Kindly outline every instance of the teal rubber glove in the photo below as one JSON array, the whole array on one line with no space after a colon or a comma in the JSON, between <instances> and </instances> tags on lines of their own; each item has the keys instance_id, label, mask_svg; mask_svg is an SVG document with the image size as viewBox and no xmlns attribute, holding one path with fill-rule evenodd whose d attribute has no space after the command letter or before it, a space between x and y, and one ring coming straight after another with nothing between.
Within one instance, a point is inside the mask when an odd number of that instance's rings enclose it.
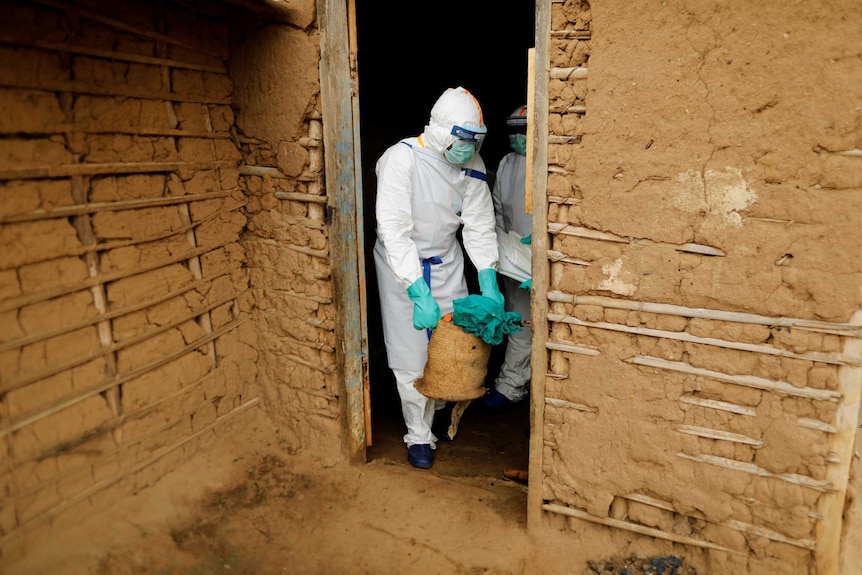
<instances>
[{"instance_id":1,"label":"teal rubber glove","mask_svg":"<svg viewBox=\"0 0 862 575\"><path fill-rule=\"evenodd\" d=\"M485 268L478 272L479 285L482 296L487 297L502 306L504 305L504 298L499 289L496 270L492 268Z\"/></svg>"},{"instance_id":2,"label":"teal rubber glove","mask_svg":"<svg viewBox=\"0 0 862 575\"><path fill-rule=\"evenodd\" d=\"M532 284L532 278L531 278L519 284L519 288L525 289L527 290L531 290Z\"/></svg>"},{"instance_id":3,"label":"teal rubber glove","mask_svg":"<svg viewBox=\"0 0 862 575\"><path fill-rule=\"evenodd\" d=\"M531 245L531 240L532 236L531 234L527 236L522 238L521 238L520 242L523 244L527 245Z\"/></svg>"},{"instance_id":4,"label":"teal rubber glove","mask_svg":"<svg viewBox=\"0 0 862 575\"><path fill-rule=\"evenodd\" d=\"M413 327L418 330L425 329L432 329L436 327L441 315L439 306L431 294L430 289L423 278L421 277L407 288L408 297L414 302L413 319Z\"/></svg>"}]
</instances>

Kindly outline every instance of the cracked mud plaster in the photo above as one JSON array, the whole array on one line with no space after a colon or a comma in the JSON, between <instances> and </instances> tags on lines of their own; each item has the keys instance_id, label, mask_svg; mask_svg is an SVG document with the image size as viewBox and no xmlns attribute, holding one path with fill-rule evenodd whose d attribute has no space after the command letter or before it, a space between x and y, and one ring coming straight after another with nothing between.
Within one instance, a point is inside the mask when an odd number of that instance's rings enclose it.
<instances>
[{"instance_id":1,"label":"cracked mud plaster","mask_svg":"<svg viewBox=\"0 0 862 575\"><path fill-rule=\"evenodd\" d=\"M695 236L704 235L713 236L729 229L742 227L743 219L740 213L756 201L757 195L743 177L740 169L728 167L723 170L707 170L703 173L696 170L686 171L677 177L677 185L671 187L668 202L681 212L688 215L683 219L700 222L696 226L700 231ZM626 268L627 259L625 255L610 263L601 265L602 273L607 277L597 285L597 289L625 296L632 296L636 294L644 270L642 265L634 264L634 268ZM646 239L634 239L634 243Z\"/></svg>"}]
</instances>

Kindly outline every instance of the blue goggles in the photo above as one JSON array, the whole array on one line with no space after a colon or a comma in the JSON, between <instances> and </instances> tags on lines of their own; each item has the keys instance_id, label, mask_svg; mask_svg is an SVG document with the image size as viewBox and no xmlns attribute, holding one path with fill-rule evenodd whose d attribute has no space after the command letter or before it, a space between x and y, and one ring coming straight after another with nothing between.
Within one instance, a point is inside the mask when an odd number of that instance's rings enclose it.
<instances>
[{"instance_id":1,"label":"blue goggles","mask_svg":"<svg viewBox=\"0 0 862 575\"><path fill-rule=\"evenodd\" d=\"M485 132L478 132L456 125L454 125L450 133L460 139L473 143L478 151L484 141L486 134Z\"/></svg>"}]
</instances>

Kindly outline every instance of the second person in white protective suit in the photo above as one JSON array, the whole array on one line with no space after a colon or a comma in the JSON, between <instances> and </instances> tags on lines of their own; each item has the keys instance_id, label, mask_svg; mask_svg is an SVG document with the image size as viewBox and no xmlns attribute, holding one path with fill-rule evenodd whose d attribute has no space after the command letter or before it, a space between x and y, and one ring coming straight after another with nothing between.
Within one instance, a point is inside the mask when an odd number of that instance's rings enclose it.
<instances>
[{"instance_id":1,"label":"second person in white protective suit","mask_svg":"<svg viewBox=\"0 0 862 575\"><path fill-rule=\"evenodd\" d=\"M532 219L525 206L527 108L521 105L511 113L507 121L511 151L499 163L492 195L495 207L498 234L503 235L511 234L525 245L531 241ZM487 409L498 410L523 400L527 393L531 375L531 329L525 325L520 331L509 334L502 366L493 386L482 402ZM502 279L505 296L506 310L519 313L524 321L530 321L530 294L531 280L524 281L524 276L503 275ZM520 265L530 268L529 261ZM508 255L500 254L501 259Z\"/></svg>"},{"instance_id":2,"label":"second person in white protective suit","mask_svg":"<svg viewBox=\"0 0 862 575\"><path fill-rule=\"evenodd\" d=\"M504 303L497 281L498 253L494 209L484 163L478 152L487 131L480 105L473 95L462 87L447 89L434 104L428 124L421 135L404 139L387 149L376 164L377 186L376 206L377 240L373 251L379 289L383 330L389 368L393 370L407 431L403 438L408 450L408 463L419 468L431 468L438 439L431 430L435 411L445 406L445 401L429 399L417 391L413 384L424 375L430 333L443 315L453 312L453 300L468 296L463 252L456 233L461 229L464 247L479 273L479 284L482 295Z\"/></svg>"}]
</instances>

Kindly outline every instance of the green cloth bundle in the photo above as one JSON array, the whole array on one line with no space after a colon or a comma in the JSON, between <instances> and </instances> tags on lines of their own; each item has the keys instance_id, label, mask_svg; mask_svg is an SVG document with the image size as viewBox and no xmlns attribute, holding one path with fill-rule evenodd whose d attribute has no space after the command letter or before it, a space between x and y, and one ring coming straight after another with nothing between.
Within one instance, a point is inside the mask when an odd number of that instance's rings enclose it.
<instances>
[{"instance_id":1,"label":"green cloth bundle","mask_svg":"<svg viewBox=\"0 0 862 575\"><path fill-rule=\"evenodd\" d=\"M503 305L493 299L485 296L473 294L464 298L454 299L454 305L452 323L460 327L466 332L473 334L489 344L496 345L502 343L504 335L519 332L522 328L522 316L516 312L506 312Z\"/></svg>"}]
</instances>

